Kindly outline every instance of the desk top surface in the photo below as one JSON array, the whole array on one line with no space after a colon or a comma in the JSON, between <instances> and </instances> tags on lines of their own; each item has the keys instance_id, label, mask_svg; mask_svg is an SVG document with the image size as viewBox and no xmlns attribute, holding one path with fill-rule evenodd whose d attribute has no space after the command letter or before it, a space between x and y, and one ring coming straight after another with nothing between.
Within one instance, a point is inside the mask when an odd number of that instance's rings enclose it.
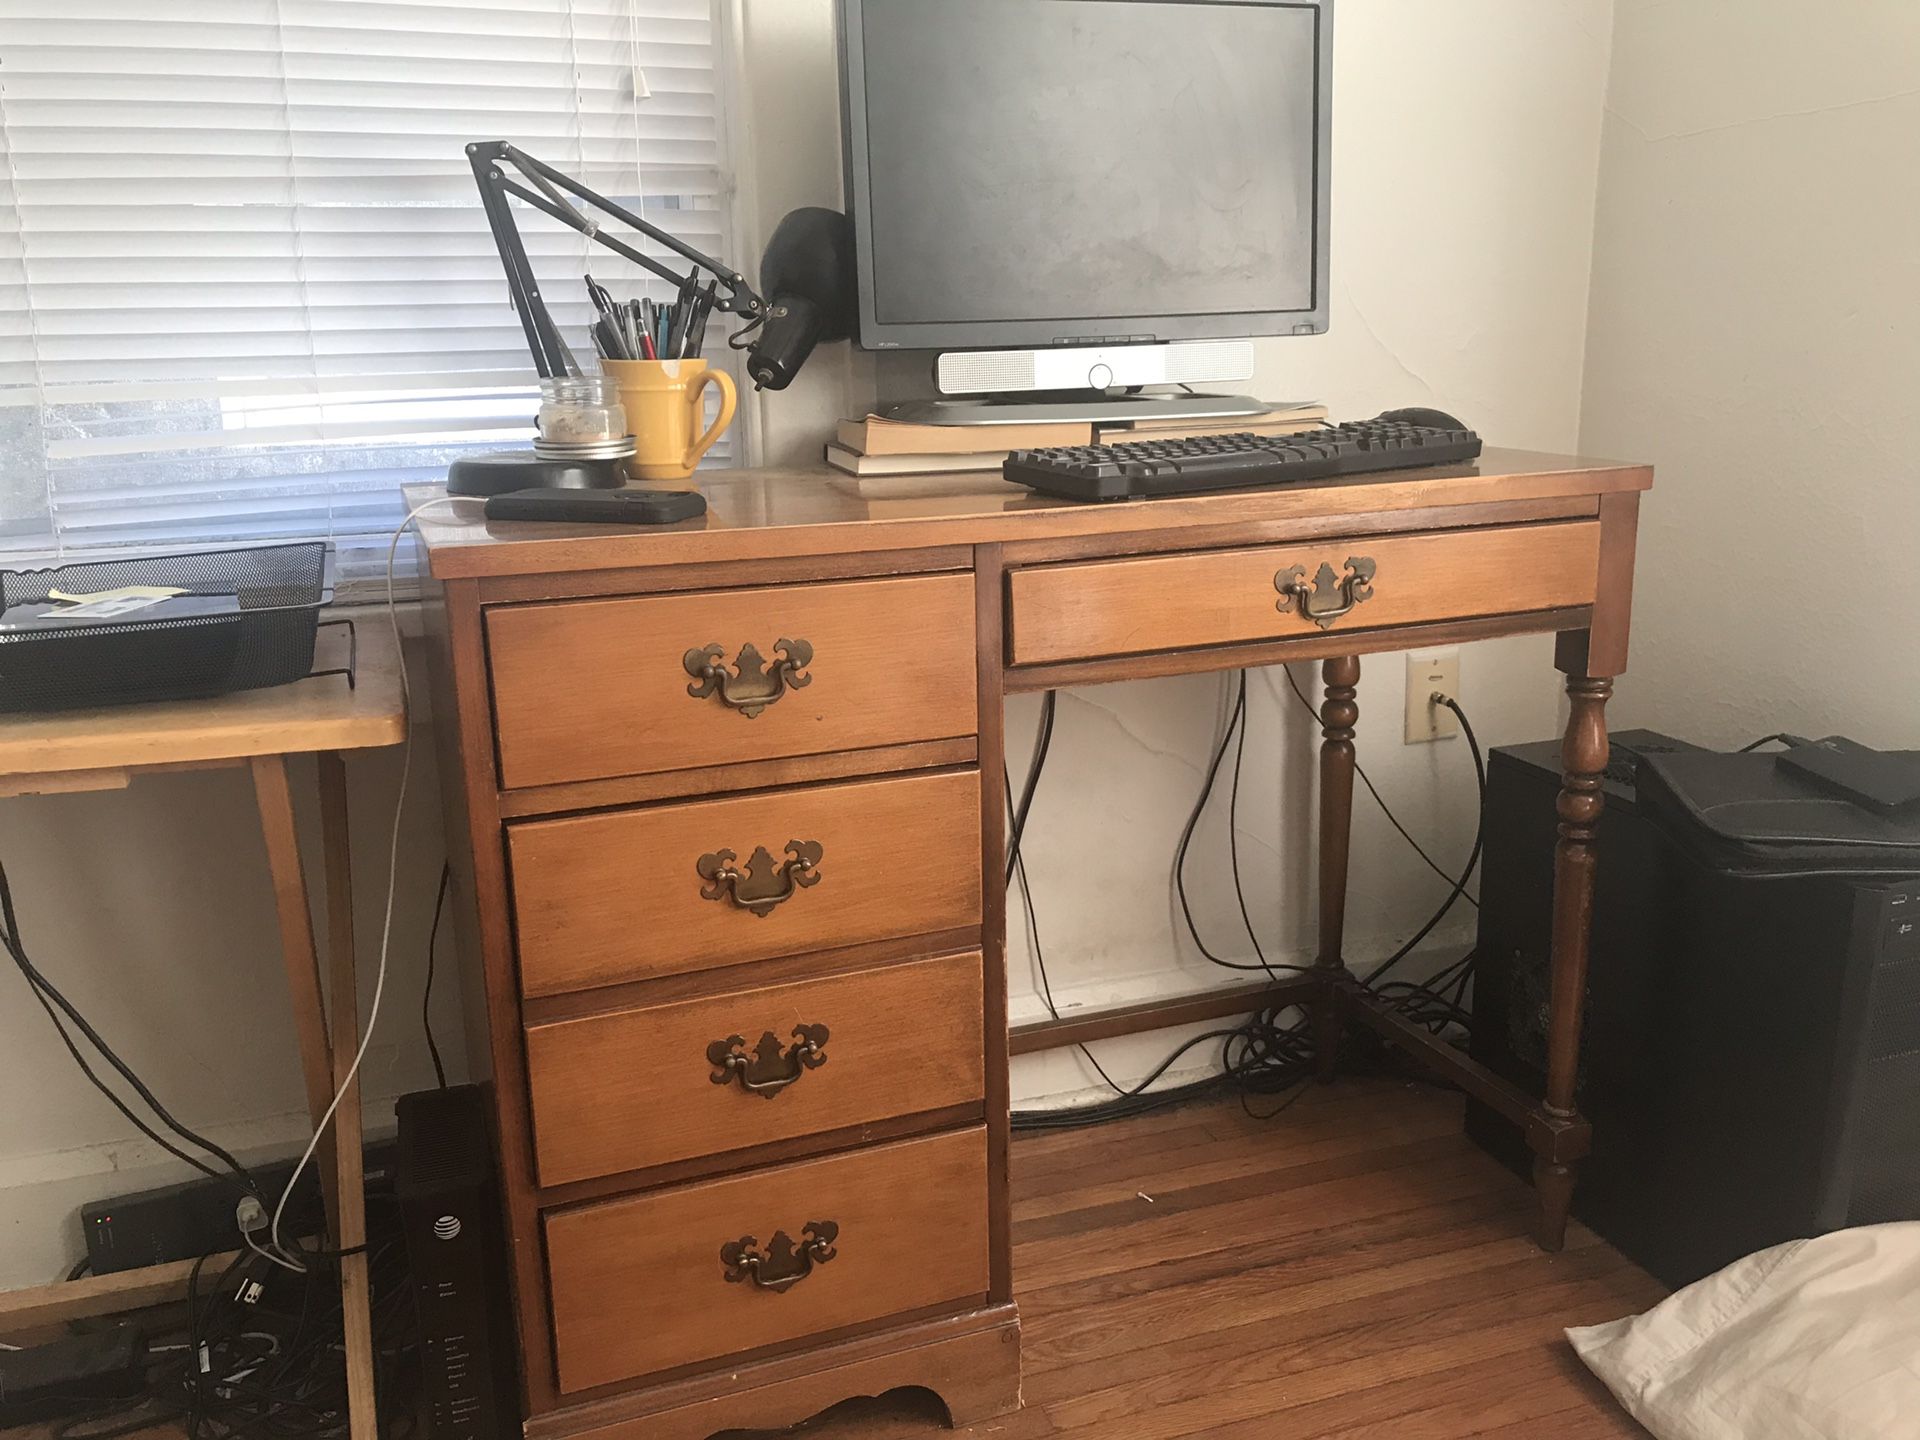
<instances>
[{"instance_id":1,"label":"desk top surface","mask_svg":"<svg viewBox=\"0 0 1920 1440\"><path fill-rule=\"evenodd\" d=\"M1344 478L1340 481L1104 504L1073 502L1038 495L988 472L909 477L899 498L861 493L860 481L823 465L703 472L693 482L708 498L708 514L695 520L648 528L484 520L480 500L446 502L418 517L433 576L443 579L702 562L766 559L1070 538L1456 506L1587 496L1648 489L1653 479L1650 466L1491 448L1477 462ZM416 506L443 492L441 487L411 487L407 499Z\"/></svg>"},{"instance_id":2,"label":"desk top surface","mask_svg":"<svg viewBox=\"0 0 1920 1440\"><path fill-rule=\"evenodd\" d=\"M359 621L356 683L351 689L343 676L325 676L205 699L0 717L0 778L81 771L195 767L261 755L379 747L399 743L406 733L394 639L384 616ZM321 629L314 664L321 669L346 664L348 637L343 628Z\"/></svg>"}]
</instances>

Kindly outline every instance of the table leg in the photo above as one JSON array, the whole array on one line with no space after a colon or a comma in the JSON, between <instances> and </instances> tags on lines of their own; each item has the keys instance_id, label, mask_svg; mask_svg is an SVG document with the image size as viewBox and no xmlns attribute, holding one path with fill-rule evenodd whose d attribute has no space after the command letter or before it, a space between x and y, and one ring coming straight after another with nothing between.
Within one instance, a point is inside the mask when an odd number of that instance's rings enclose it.
<instances>
[{"instance_id":1,"label":"table leg","mask_svg":"<svg viewBox=\"0 0 1920 1440\"><path fill-rule=\"evenodd\" d=\"M1562 746L1562 784L1557 803L1559 837L1556 846L1552 911L1546 1093L1542 1109L1549 1118L1562 1121L1575 1118L1580 1036L1585 1002L1596 863L1595 835L1604 805L1601 779L1610 754L1603 710L1613 690L1613 679L1570 672L1566 684L1572 710ZM1576 1176L1574 1162L1537 1149L1533 1173L1541 1207L1538 1238L1542 1248L1555 1252L1562 1247ZM1537 1144L1548 1138L1536 1129Z\"/></svg>"},{"instance_id":2,"label":"table leg","mask_svg":"<svg viewBox=\"0 0 1920 1440\"><path fill-rule=\"evenodd\" d=\"M1322 1081L1332 1080L1341 1036L1340 987L1347 975L1343 955L1344 917L1348 879L1355 758L1354 738L1358 715L1356 699L1360 670L1359 656L1328 657L1321 666L1325 695L1320 712L1323 737L1320 759L1319 884L1318 948L1314 972L1324 986L1311 1011L1315 1043L1316 1071Z\"/></svg>"},{"instance_id":3,"label":"table leg","mask_svg":"<svg viewBox=\"0 0 1920 1440\"><path fill-rule=\"evenodd\" d=\"M255 757L252 769L295 1014L310 1115L317 1128L351 1064L359 1038L344 764L337 753L318 756L332 1016L330 1028L322 990L312 911L300 853L285 756ZM314 1156L328 1210L329 1235L336 1249L354 1249L365 1242L363 1161L358 1081L342 1101ZM351 1440L378 1440L366 1256L360 1253L340 1260Z\"/></svg>"},{"instance_id":4,"label":"table leg","mask_svg":"<svg viewBox=\"0 0 1920 1440\"><path fill-rule=\"evenodd\" d=\"M284 962L292 999L303 1077L312 1125L319 1127L333 1094L332 1059L326 1020L325 1002L306 876L302 865L286 759L281 754L253 757L251 769L275 901ZM330 1231L337 1223L333 1134L325 1134L316 1155Z\"/></svg>"},{"instance_id":5,"label":"table leg","mask_svg":"<svg viewBox=\"0 0 1920 1440\"><path fill-rule=\"evenodd\" d=\"M321 752L316 756L321 807L323 863L326 881L333 1089L342 1094L334 1119L338 1249L355 1252L340 1259L350 1440L378 1440L369 1266L366 1245L364 1159L360 1081L357 1074L349 1075L360 1039L345 762L338 752Z\"/></svg>"}]
</instances>

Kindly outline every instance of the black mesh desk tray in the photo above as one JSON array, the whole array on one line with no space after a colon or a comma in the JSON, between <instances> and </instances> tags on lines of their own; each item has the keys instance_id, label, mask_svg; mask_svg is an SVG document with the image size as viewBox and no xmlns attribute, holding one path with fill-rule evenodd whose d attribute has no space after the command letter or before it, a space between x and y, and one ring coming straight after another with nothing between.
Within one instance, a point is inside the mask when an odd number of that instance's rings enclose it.
<instances>
[{"instance_id":1,"label":"black mesh desk tray","mask_svg":"<svg viewBox=\"0 0 1920 1440\"><path fill-rule=\"evenodd\" d=\"M200 697L297 681L311 671L320 611L332 598L333 553L330 542L318 541L232 550L72 564L52 568L0 572L0 712L39 711ZM162 587L186 592L110 619L66 620L49 592L93 596L125 587Z\"/></svg>"}]
</instances>

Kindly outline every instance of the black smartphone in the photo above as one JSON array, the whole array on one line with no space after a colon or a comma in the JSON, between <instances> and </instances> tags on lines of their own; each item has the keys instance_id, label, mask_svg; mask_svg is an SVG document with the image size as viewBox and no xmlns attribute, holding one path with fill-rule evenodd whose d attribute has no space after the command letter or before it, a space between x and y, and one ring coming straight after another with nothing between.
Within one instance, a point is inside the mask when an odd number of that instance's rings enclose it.
<instances>
[{"instance_id":1,"label":"black smartphone","mask_svg":"<svg viewBox=\"0 0 1920 1440\"><path fill-rule=\"evenodd\" d=\"M496 494L486 499L484 513L488 519L632 525L663 525L701 516L707 509L705 498L696 492L631 489L570 489L534 488Z\"/></svg>"}]
</instances>

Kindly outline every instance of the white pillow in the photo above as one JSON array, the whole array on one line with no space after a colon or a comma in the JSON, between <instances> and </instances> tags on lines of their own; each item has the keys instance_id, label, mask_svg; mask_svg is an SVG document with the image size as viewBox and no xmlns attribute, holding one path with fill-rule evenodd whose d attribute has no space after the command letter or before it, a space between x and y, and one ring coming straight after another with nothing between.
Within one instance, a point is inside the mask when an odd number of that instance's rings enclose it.
<instances>
[{"instance_id":1,"label":"white pillow","mask_svg":"<svg viewBox=\"0 0 1920 1440\"><path fill-rule=\"evenodd\" d=\"M1764 1250L1680 1291L1644 1315L1566 1332L1577 1353L1634 1416L1661 1440L1911 1440L1920 1435L1920 1223L1899 1223L1845 1230Z\"/></svg>"}]
</instances>

